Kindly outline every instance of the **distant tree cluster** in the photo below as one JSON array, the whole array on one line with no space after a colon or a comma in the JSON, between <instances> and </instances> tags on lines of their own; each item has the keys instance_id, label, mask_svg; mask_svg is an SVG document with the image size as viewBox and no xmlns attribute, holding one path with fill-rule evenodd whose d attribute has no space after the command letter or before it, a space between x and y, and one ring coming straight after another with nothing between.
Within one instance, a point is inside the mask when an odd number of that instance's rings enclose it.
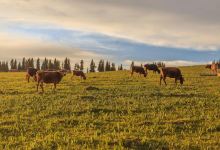
<instances>
[{"instance_id":1,"label":"distant tree cluster","mask_svg":"<svg viewBox=\"0 0 220 150\"><path fill-rule=\"evenodd\" d=\"M155 64L159 67L165 67L165 63L161 62L153 62L153 64Z\"/></svg>"},{"instance_id":2,"label":"distant tree cluster","mask_svg":"<svg viewBox=\"0 0 220 150\"><path fill-rule=\"evenodd\" d=\"M90 64L90 72L95 72L95 70L96 66L94 60L93 62L93 58Z\"/></svg>"},{"instance_id":3,"label":"distant tree cluster","mask_svg":"<svg viewBox=\"0 0 220 150\"><path fill-rule=\"evenodd\" d=\"M218 66L219 69L220 67L220 60L216 61L217 60L213 60L212 63L213 64L217 64Z\"/></svg>"},{"instance_id":4,"label":"distant tree cluster","mask_svg":"<svg viewBox=\"0 0 220 150\"><path fill-rule=\"evenodd\" d=\"M105 62L102 58L99 62L98 66L98 70L99 72L112 71L116 71L116 68L115 63L112 63L108 61L107 60L105 64ZM123 70L122 64L119 68L118 66L119 70L118 68L119 71L122 67Z\"/></svg>"},{"instance_id":5,"label":"distant tree cluster","mask_svg":"<svg viewBox=\"0 0 220 150\"><path fill-rule=\"evenodd\" d=\"M41 67L41 70L57 70L61 69L61 65L60 61L55 58L54 60L49 59L45 58L42 63ZM37 70L38 69L40 68L40 61L41 60L37 59L36 66Z\"/></svg>"},{"instance_id":6,"label":"distant tree cluster","mask_svg":"<svg viewBox=\"0 0 220 150\"><path fill-rule=\"evenodd\" d=\"M0 72L8 72L9 71L9 67L8 62L2 61L0 61Z\"/></svg>"},{"instance_id":7,"label":"distant tree cluster","mask_svg":"<svg viewBox=\"0 0 220 150\"><path fill-rule=\"evenodd\" d=\"M161 62L153 62L153 64L157 65L159 67L165 67L165 63ZM133 60L130 67L132 68L133 65L134 67L134 62ZM141 67L143 67L143 64L141 64Z\"/></svg>"},{"instance_id":8,"label":"distant tree cluster","mask_svg":"<svg viewBox=\"0 0 220 150\"><path fill-rule=\"evenodd\" d=\"M84 69L84 61L82 60L81 60L79 65L79 63L75 63L74 70L78 70L83 71Z\"/></svg>"},{"instance_id":9,"label":"distant tree cluster","mask_svg":"<svg viewBox=\"0 0 220 150\"><path fill-rule=\"evenodd\" d=\"M69 58L65 58L63 65L63 67L62 68L66 70L71 70L71 66L70 59Z\"/></svg>"},{"instance_id":10,"label":"distant tree cluster","mask_svg":"<svg viewBox=\"0 0 220 150\"><path fill-rule=\"evenodd\" d=\"M25 57L20 61L15 60L17 59L11 59L8 64L8 62L3 62L5 61L0 62L0 70L1 72L13 71L26 71L27 69L27 68L31 67L35 68L39 70L61 70L59 69L71 70L71 63L69 58L64 58L66 59L62 62L59 60L55 58L56 59L51 59L45 58L41 61L38 57L35 61L34 58L25 58ZM115 63L111 63L110 61L106 61L106 63L102 58L99 62L97 67L94 60L92 58L89 68L86 69L88 73L89 72L96 72L96 68L98 72L112 71L116 71L116 67ZM79 70L84 71L84 61L82 60L81 59L79 63L75 63L74 68L74 70ZM122 64L118 66L118 70L123 70L123 68Z\"/></svg>"},{"instance_id":11,"label":"distant tree cluster","mask_svg":"<svg viewBox=\"0 0 220 150\"><path fill-rule=\"evenodd\" d=\"M119 70L123 70L123 68L122 63L119 67L118 65L118 70L121 71Z\"/></svg>"},{"instance_id":12,"label":"distant tree cluster","mask_svg":"<svg viewBox=\"0 0 220 150\"><path fill-rule=\"evenodd\" d=\"M39 70L57 70L62 69L71 70L71 66L70 59L66 58L65 58L64 62L60 63L62 62L60 61L55 58L54 60L45 58L42 62L42 65L39 57L35 62L33 58L29 58L27 59L24 57L20 62L15 59L11 59L9 62L9 63L6 61L0 61L0 72L15 71L25 71L30 67L37 68ZM83 68L82 63L83 65L83 61L82 59L80 69L82 69Z\"/></svg>"}]
</instances>

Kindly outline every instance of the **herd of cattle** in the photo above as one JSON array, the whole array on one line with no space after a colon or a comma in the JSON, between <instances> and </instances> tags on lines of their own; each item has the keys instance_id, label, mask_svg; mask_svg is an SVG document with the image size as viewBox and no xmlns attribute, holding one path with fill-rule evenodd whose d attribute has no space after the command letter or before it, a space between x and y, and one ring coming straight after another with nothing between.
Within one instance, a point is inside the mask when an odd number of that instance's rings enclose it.
<instances>
[{"instance_id":1,"label":"herd of cattle","mask_svg":"<svg viewBox=\"0 0 220 150\"><path fill-rule=\"evenodd\" d=\"M67 71L66 70L62 70L54 71L54 70L40 71L42 70L38 71L37 69L33 68L28 68L27 71L26 78L28 82L30 81L30 77L34 77L33 78L37 83L37 92L39 88L39 86L40 86L42 90L42 92L44 92L43 83L49 84L48 83L54 84L54 91L56 88L56 86L62 79L67 73ZM75 76L79 76L85 80L86 78L85 74L83 73L85 72L79 71L75 71L74 69L72 79L74 75Z\"/></svg>"},{"instance_id":2,"label":"herd of cattle","mask_svg":"<svg viewBox=\"0 0 220 150\"><path fill-rule=\"evenodd\" d=\"M142 74L144 77L147 77L148 71L152 70L155 74L156 73L160 74L160 86L162 80L164 81L165 85L167 85L166 81L166 77L173 78L175 79L175 84L177 84L178 79L181 85L182 85L184 81L184 79L180 69L175 67L162 67L160 70L156 64L145 64L144 67L140 66L132 66L131 69L131 75L132 77L134 73L138 73L141 77ZM67 73L67 71L65 70L61 70L57 71L51 70L44 71L38 70L34 68L28 68L27 71L26 78L29 83L30 77L32 77L37 83L37 92L40 85L43 93L44 91L43 84L45 83L49 83L54 84L54 91L56 88L56 86L62 79ZM86 80L86 76L83 71L74 70L72 73L72 75L73 75L71 79L75 76L82 77L80 78ZM208 65L206 65L206 68L210 68L213 73L217 74L218 64L212 63L214 64Z\"/></svg>"},{"instance_id":3,"label":"herd of cattle","mask_svg":"<svg viewBox=\"0 0 220 150\"><path fill-rule=\"evenodd\" d=\"M144 77L146 77L148 73L148 72L146 71L151 70L155 73L158 72L156 73L160 74L160 84L161 86L161 81L163 80L165 84L166 85L167 85L166 81L166 77L174 78L175 80L176 85L178 80L179 80L181 85L182 83L183 85L184 79L181 72L179 68L173 67L165 67L161 68L161 71L156 64L145 64L144 67L140 66L132 66L131 69L131 76L132 76L134 72L141 74L139 75L144 75Z\"/></svg>"}]
</instances>

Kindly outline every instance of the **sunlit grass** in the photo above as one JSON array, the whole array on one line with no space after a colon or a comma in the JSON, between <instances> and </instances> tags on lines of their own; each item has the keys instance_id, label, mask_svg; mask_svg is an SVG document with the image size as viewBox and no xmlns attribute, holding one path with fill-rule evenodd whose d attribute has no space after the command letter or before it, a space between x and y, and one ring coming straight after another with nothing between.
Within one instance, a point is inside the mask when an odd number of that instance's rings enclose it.
<instances>
[{"instance_id":1,"label":"sunlit grass","mask_svg":"<svg viewBox=\"0 0 220 150\"><path fill-rule=\"evenodd\" d=\"M88 74L88 80L82 81L76 78L72 81L70 75L66 76L62 82L58 86L55 94L52 90L53 85L45 85L45 94L40 94L36 92L36 83L32 82L28 84L24 79L25 73L0 73L0 149L29 149L33 148L40 149L107 149L111 148L144 149L216 149L220 148L219 142L220 136L220 78L212 76L201 77L199 73L208 71L202 66L196 67L185 67L181 68L186 81L183 86L177 85L176 87L172 78L167 80L168 86L163 85L159 87L159 75L151 72L146 78L135 76L130 78L130 73L126 71L99 73L94 73Z\"/></svg>"}]
</instances>

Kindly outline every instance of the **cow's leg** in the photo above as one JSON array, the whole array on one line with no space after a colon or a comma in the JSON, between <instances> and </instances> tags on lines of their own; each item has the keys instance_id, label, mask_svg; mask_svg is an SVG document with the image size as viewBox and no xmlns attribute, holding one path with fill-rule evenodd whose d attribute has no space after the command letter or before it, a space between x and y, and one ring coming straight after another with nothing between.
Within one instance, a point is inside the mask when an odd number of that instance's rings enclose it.
<instances>
[{"instance_id":1,"label":"cow's leg","mask_svg":"<svg viewBox=\"0 0 220 150\"><path fill-rule=\"evenodd\" d=\"M175 85L177 85L177 78L175 78Z\"/></svg>"},{"instance_id":2,"label":"cow's leg","mask_svg":"<svg viewBox=\"0 0 220 150\"><path fill-rule=\"evenodd\" d=\"M53 91L55 92L56 88L56 83L54 83L54 87Z\"/></svg>"},{"instance_id":3,"label":"cow's leg","mask_svg":"<svg viewBox=\"0 0 220 150\"><path fill-rule=\"evenodd\" d=\"M133 76L133 70L131 73L131 76Z\"/></svg>"},{"instance_id":4,"label":"cow's leg","mask_svg":"<svg viewBox=\"0 0 220 150\"><path fill-rule=\"evenodd\" d=\"M37 91L38 93L39 85L39 81L37 84Z\"/></svg>"},{"instance_id":5,"label":"cow's leg","mask_svg":"<svg viewBox=\"0 0 220 150\"><path fill-rule=\"evenodd\" d=\"M33 77L34 81L37 81L37 76L35 74Z\"/></svg>"},{"instance_id":6,"label":"cow's leg","mask_svg":"<svg viewBox=\"0 0 220 150\"><path fill-rule=\"evenodd\" d=\"M40 85L41 88L43 93L44 93L43 82L41 82Z\"/></svg>"},{"instance_id":7,"label":"cow's leg","mask_svg":"<svg viewBox=\"0 0 220 150\"><path fill-rule=\"evenodd\" d=\"M71 80L73 80L74 75L72 75Z\"/></svg>"},{"instance_id":8,"label":"cow's leg","mask_svg":"<svg viewBox=\"0 0 220 150\"><path fill-rule=\"evenodd\" d=\"M27 74L26 76L26 80L28 81L29 84L30 77L31 76Z\"/></svg>"},{"instance_id":9,"label":"cow's leg","mask_svg":"<svg viewBox=\"0 0 220 150\"><path fill-rule=\"evenodd\" d=\"M163 78L164 77L160 76L160 84L161 86L161 81Z\"/></svg>"},{"instance_id":10,"label":"cow's leg","mask_svg":"<svg viewBox=\"0 0 220 150\"><path fill-rule=\"evenodd\" d=\"M163 77L163 82L164 80L165 85L167 85L166 81L166 77Z\"/></svg>"}]
</instances>

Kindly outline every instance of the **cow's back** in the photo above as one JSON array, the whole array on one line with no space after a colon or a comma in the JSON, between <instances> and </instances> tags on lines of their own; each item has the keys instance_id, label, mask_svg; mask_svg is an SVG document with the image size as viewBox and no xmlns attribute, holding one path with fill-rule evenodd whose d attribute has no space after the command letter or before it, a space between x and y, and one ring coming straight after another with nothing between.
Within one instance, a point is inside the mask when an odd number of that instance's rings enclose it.
<instances>
[{"instance_id":1,"label":"cow's back","mask_svg":"<svg viewBox=\"0 0 220 150\"><path fill-rule=\"evenodd\" d=\"M173 67L165 67L167 68L162 68L162 71L163 75L164 75L168 77L174 78L177 77L181 77L182 75L180 69Z\"/></svg>"},{"instance_id":2,"label":"cow's back","mask_svg":"<svg viewBox=\"0 0 220 150\"><path fill-rule=\"evenodd\" d=\"M58 83L60 82L62 78L62 74L60 72L54 71L41 71L43 72L38 72L37 75L37 80L45 83Z\"/></svg>"}]
</instances>

